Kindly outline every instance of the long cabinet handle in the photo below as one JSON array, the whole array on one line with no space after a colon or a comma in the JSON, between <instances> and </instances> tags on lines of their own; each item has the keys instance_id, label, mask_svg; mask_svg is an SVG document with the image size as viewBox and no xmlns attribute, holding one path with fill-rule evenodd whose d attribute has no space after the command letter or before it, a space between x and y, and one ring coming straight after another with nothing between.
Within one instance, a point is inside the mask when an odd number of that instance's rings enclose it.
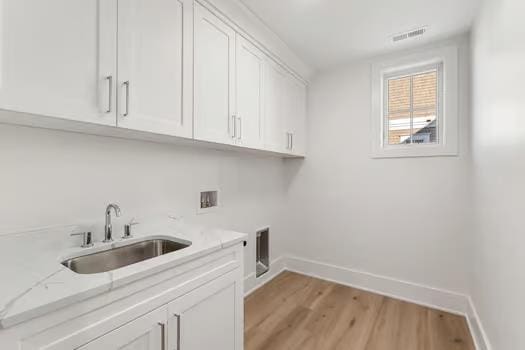
<instances>
[{"instance_id":1,"label":"long cabinet handle","mask_svg":"<svg viewBox=\"0 0 525 350\"><path fill-rule=\"evenodd\" d=\"M129 114L130 93L130 83L129 81L125 81L123 84L126 90L125 91L125 112L123 115L123 117L127 117Z\"/></svg>"},{"instance_id":2,"label":"long cabinet handle","mask_svg":"<svg viewBox=\"0 0 525 350\"><path fill-rule=\"evenodd\" d=\"M158 322L158 324L161 328L161 350L166 350L166 334L165 330L166 326L165 323L161 322Z\"/></svg>"},{"instance_id":3,"label":"long cabinet handle","mask_svg":"<svg viewBox=\"0 0 525 350\"><path fill-rule=\"evenodd\" d=\"M290 133L290 150L293 150L294 141L293 138L294 134L292 133Z\"/></svg>"},{"instance_id":4,"label":"long cabinet handle","mask_svg":"<svg viewBox=\"0 0 525 350\"><path fill-rule=\"evenodd\" d=\"M106 79L108 82L108 86L109 90L108 95L108 108L106 111L106 113L111 113L112 111L113 90L113 76L107 76Z\"/></svg>"},{"instance_id":5,"label":"long cabinet handle","mask_svg":"<svg viewBox=\"0 0 525 350\"><path fill-rule=\"evenodd\" d=\"M176 345L176 349L174 350L180 350L181 348L181 316L176 314L174 316L176 317L177 321L177 332Z\"/></svg>"},{"instance_id":6,"label":"long cabinet handle","mask_svg":"<svg viewBox=\"0 0 525 350\"><path fill-rule=\"evenodd\" d=\"M232 115L232 131L231 135L234 140L237 136L237 120L236 115Z\"/></svg>"},{"instance_id":7,"label":"long cabinet handle","mask_svg":"<svg viewBox=\"0 0 525 350\"><path fill-rule=\"evenodd\" d=\"M241 138L242 140L242 120L239 116L239 118L237 118L239 123L239 133L237 138L240 140Z\"/></svg>"}]
</instances>

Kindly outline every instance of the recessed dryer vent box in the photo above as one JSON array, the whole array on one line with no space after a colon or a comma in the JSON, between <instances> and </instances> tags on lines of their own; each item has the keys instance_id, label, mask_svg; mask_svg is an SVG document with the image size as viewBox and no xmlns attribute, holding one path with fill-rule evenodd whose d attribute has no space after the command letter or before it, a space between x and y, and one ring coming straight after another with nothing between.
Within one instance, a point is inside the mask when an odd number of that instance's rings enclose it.
<instances>
[{"instance_id":1,"label":"recessed dryer vent box","mask_svg":"<svg viewBox=\"0 0 525 350\"><path fill-rule=\"evenodd\" d=\"M269 227L261 230L257 231L256 236L256 276L257 278L268 272L270 267L269 254Z\"/></svg>"}]
</instances>

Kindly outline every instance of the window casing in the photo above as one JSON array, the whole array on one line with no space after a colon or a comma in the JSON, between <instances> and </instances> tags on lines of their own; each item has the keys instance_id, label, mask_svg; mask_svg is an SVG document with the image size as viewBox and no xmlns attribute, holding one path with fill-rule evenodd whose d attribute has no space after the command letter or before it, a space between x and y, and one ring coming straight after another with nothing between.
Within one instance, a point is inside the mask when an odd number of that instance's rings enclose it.
<instances>
[{"instance_id":1,"label":"window casing","mask_svg":"<svg viewBox=\"0 0 525 350\"><path fill-rule=\"evenodd\" d=\"M458 65L457 47L443 47L385 62L375 62L372 67L372 108L371 137L372 143L371 156L375 158L437 156L457 156L458 148Z\"/></svg>"}]
</instances>

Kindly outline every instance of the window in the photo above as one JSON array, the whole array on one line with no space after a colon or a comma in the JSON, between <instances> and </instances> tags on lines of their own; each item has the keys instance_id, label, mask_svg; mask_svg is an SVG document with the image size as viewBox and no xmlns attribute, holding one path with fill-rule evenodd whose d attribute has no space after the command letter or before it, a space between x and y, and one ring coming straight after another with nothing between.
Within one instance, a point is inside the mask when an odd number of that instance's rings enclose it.
<instances>
[{"instance_id":1,"label":"window","mask_svg":"<svg viewBox=\"0 0 525 350\"><path fill-rule=\"evenodd\" d=\"M397 145L439 143L438 124L440 120L439 114L441 109L439 103L441 96L441 64L419 68L414 71L385 75L383 84L384 88L384 107L383 105L385 127L384 142L389 145Z\"/></svg>"},{"instance_id":2,"label":"window","mask_svg":"<svg viewBox=\"0 0 525 350\"><path fill-rule=\"evenodd\" d=\"M457 155L457 48L443 48L385 63L374 64L372 72L373 85L372 98L372 157L401 157L453 155Z\"/></svg>"}]
</instances>

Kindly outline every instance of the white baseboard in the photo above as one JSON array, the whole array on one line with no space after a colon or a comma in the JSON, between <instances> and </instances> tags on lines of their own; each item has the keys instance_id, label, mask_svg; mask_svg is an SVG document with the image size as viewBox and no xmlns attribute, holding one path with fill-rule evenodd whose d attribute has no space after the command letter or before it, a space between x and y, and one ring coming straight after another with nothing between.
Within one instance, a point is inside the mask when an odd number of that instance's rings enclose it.
<instances>
[{"instance_id":1,"label":"white baseboard","mask_svg":"<svg viewBox=\"0 0 525 350\"><path fill-rule=\"evenodd\" d=\"M476 344L476 350L492 350L492 346L486 333L473 301L471 297L468 297L469 301L469 310L466 315L470 330Z\"/></svg>"},{"instance_id":2,"label":"white baseboard","mask_svg":"<svg viewBox=\"0 0 525 350\"><path fill-rule=\"evenodd\" d=\"M285 270L315 277L379 294L455 314L465 316L475 343L477 350L492 350L471 298L467 295L436 288L379 275L297 257L285 256L279 258L272 262L270 271L257 280L254 273L249 275L245 279L245 295L248 295L266 283Z\"/></svg>"},{"instance_id":3,"label":"white baseboard","mask_svg":"<svg viewBox=\"0 0 525 350\"><path fill-rule=\"evenodd\" d=\"M439 289L417 284L379 275L310 260L296 257L288 257L286 260L286 266L288 270L315 277L379 294L456 314L465 315L468 310L468 296Z\"/></svg>"}]
</instances>

